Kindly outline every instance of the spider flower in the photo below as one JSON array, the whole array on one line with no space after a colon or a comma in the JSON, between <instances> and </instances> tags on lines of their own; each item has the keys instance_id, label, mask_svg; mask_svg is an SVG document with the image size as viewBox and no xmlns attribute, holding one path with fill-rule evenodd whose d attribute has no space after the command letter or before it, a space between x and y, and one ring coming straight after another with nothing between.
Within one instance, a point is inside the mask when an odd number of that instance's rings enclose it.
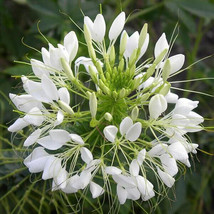
<instances>
[{"instance_id":1,"label":"spider flower","mask_svg":"<svg viewBox=\"0 0 214 214\"><path fill-rule=\"evenodd\" d=\"M62 191L68 194L83 191L83 195L89 188L93 198L102 197L106 194L112 197L111 189L113 189L120 204L124 204L128 200L141 200L146 201L157 195L165 193L164 189L172 187L181 168L191 166L189 157L190 153L196 154L198 146L197 142L192 143L188 136L188 132L197 132L202 130L203 117L193 111L197 107L199 102L180 97L172 92L171 85L168 79L183 67L185 57L181 54L170 56L171 49L164 32L154 46L154 55L147 59L145 57L149 41L148 27L146 23L140 32L134 32L130 37L124 29L125 21L125 13L121 12L115 19L107 33L105 20L102 14L98 14L94 21L85 15L84 20L83 32L88 50L88 55L78 56L79 43L75 32L71 31L65 36L63 44L59 44L55 48L51 43L48 50L43 47L41 51L41 60L31 59L32 75L22 77L24 92L20 95L10 94L11 99L20 114L19 118L7 129L11 132L17 132L21 130L30 132L23 145L33 150L23 161L30 173L40 173L43 180L52 179L52 191ZM80 73L85 73L88 79L84 82Z\"/></svg>"}]
</instances>

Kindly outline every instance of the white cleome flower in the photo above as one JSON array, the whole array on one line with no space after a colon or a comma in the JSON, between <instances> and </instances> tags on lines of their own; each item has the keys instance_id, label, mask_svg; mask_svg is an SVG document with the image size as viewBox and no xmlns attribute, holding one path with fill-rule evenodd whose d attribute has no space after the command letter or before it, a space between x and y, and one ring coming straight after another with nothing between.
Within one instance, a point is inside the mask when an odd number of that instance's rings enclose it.
<instances>
[{"instance_id":1,"label":"white cleome flower","mask_svg":"<svg viewBox=\"0 0 214 214\"><path fill-rule=\"evenodd\" d=\"M107 33L105 19L102 14L98 14L93 22L88 16L84 16L84 24L82 33L86 40L79 43L74 30L65 35L63 42L55 47L50 43L48 49L42 47L41 52L41 61L31 58L32 75L21 77L23 85L23 93L9 94L11 100L20 116L8 129L11 132L26 136L23 145L31 153L23 160L30 173L40 173L43 180L52 179L52 191L61 191L67 194L80 193L76 195L78 201L83 197L110 199L111 206L118 205L114 197L114 193L120 204L125 204L127 200L135 200L147 201L156 196L166 196L168 188L172 188L181 169L192 166L190 157L197 153L198 144L190 140L188 133L197 132L203 130L202 123L205 119L194 110L200 102L185 98L181 98L174 92L175 88L170 86L176 82L170 82L169 78L181 72L186 57L182 54L170 55L171 47L164 32L156 43L154 49L154 55L144 60L149 43L148 25L145 23L141 31L136 31L129 35L124 28L126 20L126 13L122 12L114 19ZM78 48L84 43L89 52L78 55ZM115 45L117 38L120 37L119 45Z\"/></svg>"}]
</instances>

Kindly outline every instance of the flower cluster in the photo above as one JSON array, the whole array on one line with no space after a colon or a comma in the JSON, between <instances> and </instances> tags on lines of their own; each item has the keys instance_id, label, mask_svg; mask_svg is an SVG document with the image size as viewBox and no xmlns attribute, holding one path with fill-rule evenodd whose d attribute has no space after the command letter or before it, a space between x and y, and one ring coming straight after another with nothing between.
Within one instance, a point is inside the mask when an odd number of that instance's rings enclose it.
<instances>
[{"instance_id":1,"label":"flower cluster","mask_svg":"<svg viewBox=\"0 0 214 214\"><path fill-rule=\"evenodd\" d=\"M189 155L196 152L198 144L192 143L187 135L188 132L197 132L203 129L200 125L203 121L203 117L193 111L199 103L186 98L181 98L176 94L171 92L171 85L168 79L173 75L182 71L185 58L181 53L170 57L170 48L164 32L156 43L154 49L154 57L143 59L149 44L149 36L146 23L140 32L134 32L130 37L124 29L126 18L123 11L114 20L108 32L108 41L106 37L106 24L102 14L98 14L94 21L85 15L83 30L88 51L88 56L77 56L79 44L75 32L71 31L65 36L63 44L59 44L55 47L49 43L49 49L41 48L42 61L31 59L30 63L34 75L22 76L23 87L25 92L20 95L10 94L11 99L21 116L7 129L11 132L18 132L26 127L30 133L23 145L32 149L32 153L24 159L24 163L32 174L42 172L42 180L52 179L52 190L60 190L66 193L74 193L89 188L93 198L97 198L103 194L112 194L111 189L115 188L120 204L124 204L127 199L147 201L157 194L161 194L161 188L170 188L174 185L175 177L179 170L186 166L190 167Z\"/></svg>"}]
</instances>

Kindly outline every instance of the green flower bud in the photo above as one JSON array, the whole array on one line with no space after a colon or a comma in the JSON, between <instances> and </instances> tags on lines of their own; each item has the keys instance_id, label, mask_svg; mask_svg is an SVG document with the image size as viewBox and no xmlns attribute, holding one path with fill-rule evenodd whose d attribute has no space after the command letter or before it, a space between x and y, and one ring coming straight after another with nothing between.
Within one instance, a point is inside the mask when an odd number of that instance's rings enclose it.
<instances>
[{"instance_id":1,"label":"green flower bud","mask_svg":"<svg viewBox=\"0 0 214 214\"><path fill-rule=\"evenodd\" d=\"M135 121L138 117L139 113L139 109L136 105L132 110L131 115L132 120Z\"/></svg>"},{"instance_id":2,"label":"green flower bud","mask_svg":"<svg viewBox=\"0 0 214 214\"><path fill-rule=\"evenodd\" d=\"M68 63L64 58L62 58L60 59L61 63L61 64L65 73L69 80L71 80L72 82L76 79L75 78L71 69L71 68Z\"/></svg>"},{"instance_id":3,"label":"green flower bud","mask_svg":"<svg viewBox=\"0 0 214 214\"><path fill-rule=\"evenodd\" d=\"M89 67L89 73L91 77L95 84L99 83L98 82L97 72L95 71L94 66L93 68L90 64Z\"/></svg>"},{"instance_id":4,"label":"green flower bud","mask_svg":"<svg viewBox=\"0 0 214 214\"><path fill-rule=\"evenodd\" d=\"M141 49L142 48L145 41L147 35L148 25L149 24L145 23L140 33L138 47L140 51Z\"/></svg>"},{"instance_id":5,"label":"green flower bud","mask_svg":"<svg viewBox=\"0 0 214 214\"><path fill-rule=\"evenodd\" d=\"M127 39L128 36L126 32L124 32L120 43L120 59L123 58L123 55L126 49Z\"/></svg>"},{"instance_id":6,"label":"green flower bud","mask_svg":"<svg viewBox=\"0 0 214 214\"><path fill-rule=\"evenodd\" d=\"M113 45L112 45L110 50L110 54L109 58L110 60L110 64L113 66L115 62L115 49Z\"/></svg>"},{"instance_id":7,"label":"green flower bud","mask_svg":"<svg viewBox=\"0 0 214 214\"><path fill-rule=\"evenodd\" d=\"M96 92L92 92L89 98L89 106L92 118L95 118L96 117L97 109L97 99L95 93Z\"/></svg>"},{"instance_id":8,"label":"green flower bud","mask_svg":"<svg viewBox=\"0 0 214 214\"><path fill-rule=\"evenodd\" d=\"M153 63L153 64L157 64L156 65L160 63L162 61L166 54L168 50L169 49L164 49L158 56Z\"/></svg>"},{"instance_id":9,"label":"green flower bud","mask_svg":"<svg viewBox=\"0 0 214 214\"><path fill-rule=\"evenodd\" d=\"M113 118L111 114L108 112L107 111L104 115L104 117L107 121L111 122Z\"/></svg>"},{"instance_id":10,"label":"green flower bud","mask_svg":"<svg viewBox=\"0 0 214 214\"><path fill-rule=\"evenodd\" d=\"M164 84L161 88L159 92L161 94L164 96L166 96L168 93L170 89L171 85L171 84L167 82L167 83Z\"/></svg>"},{"instance_id":11,"label":"green flower bud","mask_svg":"<svg viewBox=\"0 0 214 214\"><path fill-rule=\"evenodd\" d=\"M124 98L126 95L126 89L124 88L122 88L119 93L119 98Z\"/></svg>"},{"instance_id":12,"label":"green flower bud","mask_svg":"<svg viewBox=\"0 0 214 214\"><path fill-rule=\"evenodd\" d=\"M165 63L163 68L162 77L164 82L167 81L168 78L170 74L171 68L170 61L168 58Z\"/></svg>"},{"instance_id":13,"label":"green flower bud","mask_svg":"<svg viewBox=\"0 0 214 214\"><path fill-rule=\"evenodd\" d=\"M73 109L67 104L61 100L59 100L58 103L62 110L63 110L68 113L68 114L73 115L74 113Z\"/></svg>"}]
</instances>

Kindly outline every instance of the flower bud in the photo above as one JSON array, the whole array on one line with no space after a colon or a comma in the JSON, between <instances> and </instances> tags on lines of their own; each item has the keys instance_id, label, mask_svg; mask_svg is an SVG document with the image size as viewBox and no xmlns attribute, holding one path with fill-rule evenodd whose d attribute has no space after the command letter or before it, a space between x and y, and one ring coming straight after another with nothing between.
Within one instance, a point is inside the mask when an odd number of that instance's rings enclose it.
<instances>
[{"instance_id":1,"label":"flower bud","mask_svg":"<svg viewBox=\"0 0 214 214\"><path fill-rule=\"evenodd\" d=\"M98 82L97 71L96 71L94 66L89 65L89 73L91 77L95 84L99 83Z\"/></svg>"},{"instance_id":2,"label":"flower bud","mask_svg":"<svg viewBox=\"0 0 214 214\"><path fill-rule=\"evenodd\" d=\"M110 54L109 58L110 60L110 64L113 66L115 62L115 49L113 45L112 45L110 50Z\"/></svg>"},{"instance_id":3,"label":"flower bud","mask_svg":"<svg viewBox=\"0 0 214 214\"><path fill-rule=\"evenodd\" d=\"M122 88L119 93L119 98L124 98L126 95L126 89L124 88Z\"/></svg>"},{"instance_id":4,"label":"flower bud","mask_svg":"<svg viewBox=\"0 0 214 214\"><path fill-rule=\"evenodd\" d=\"M108 112L107 111L104 115L104 117L107 121L111 122L113 118L111 114Z\"/></svg>"},{"instance_id":5,"label":"flower bud","mask_svg":"<svg viewBox=\"0 0 214 214\"><path fill-rule=\"evenodd\" d=\"M89 100L89 106L92 118L95 118L96 117L97 109L97 100L96 96L94 92L93 91L90 95Z\"/></svg>"},{"instance_id":6,"label":"flower bud","mask_svg":"<svg viewBox=\"0 0 214 214\"><path fill-rule=\"evenodd\" d=\"M63 58L59 59L61 60L61 64L63 69L69 80L74 81L75 79L75 78L71 69L67 61Z\"/></svg>"},{"instance_id":7,"label":"flower bud","mask_svg":"<svg viewBox=\"0 0 214 214\"><path fill-rule=\"evenodd\" d=\"M68 114L73 115L74 113L73 109L67 104L61 100L59 100L58 103L59 105L62 109L63 110L68 113Z\"/></svg>"},{"instance_id":8,"label":"flower bud","mask_svg":"<svg viewBox=\"0 0 214 214\"><path fill-rule=\"evenodd\" d=\"M159 93L163 95L164 96L166 96L168 93L170 89L171 85L171 84L167 82L167 84L166 82L160 90Z\"/></svg>"},{"instance_id":9,"label":"flower bud","mask_svg":"<svg viewBox=\"0 0 214 214\"><path fill-rule=\"evenodd\" d=\"M120 57L121 59L126 49L127 39L128 36L126 32L124 31L122 34L122 38L120 42Z\"/></svg>"},{"instance_id":10,"label":"flower bud","mask_svg":"<svg viewBox=\"0 0 214 214\"><path fill-rule=\"evenodd\" d=\"M139 50L141 50L141 48L142 48L146 38L147 34L148 25L149 24L145 23L140 33L138 47Z\"/></svg>"},{"instance_id":11,"label":"flower bud","mask_svg":"<svg viewBox=\"0 0 214 214\"><path fill-rule=\"evenodd\" d=\"M131 115L132 120L135 121L138 117L139 113L139 109L136 105L132 110Z\"/></svg>"},{"instance_id":12,"label":"flower bud","mask_svg":"<svg viewBox=\"0 0 214 214\"><path fill-rule=\"evenodd\" d=\"M171 68L170 61L168 58L165 63L163 68L162 77L164 82L167 81L168 78L170 74Z\"/></svg>"},{"instance_id":13,"label":"flower bud","mask_svg":"<svg viewBox=\"0 0 214 214\"><path fill-rule=\"evenodd\" d=\"M157 57L154 62L153 64L157 64L156 65L160 63L163 59L167 53L168 49L164 49Z\"/></svg>"}]
</instances>

